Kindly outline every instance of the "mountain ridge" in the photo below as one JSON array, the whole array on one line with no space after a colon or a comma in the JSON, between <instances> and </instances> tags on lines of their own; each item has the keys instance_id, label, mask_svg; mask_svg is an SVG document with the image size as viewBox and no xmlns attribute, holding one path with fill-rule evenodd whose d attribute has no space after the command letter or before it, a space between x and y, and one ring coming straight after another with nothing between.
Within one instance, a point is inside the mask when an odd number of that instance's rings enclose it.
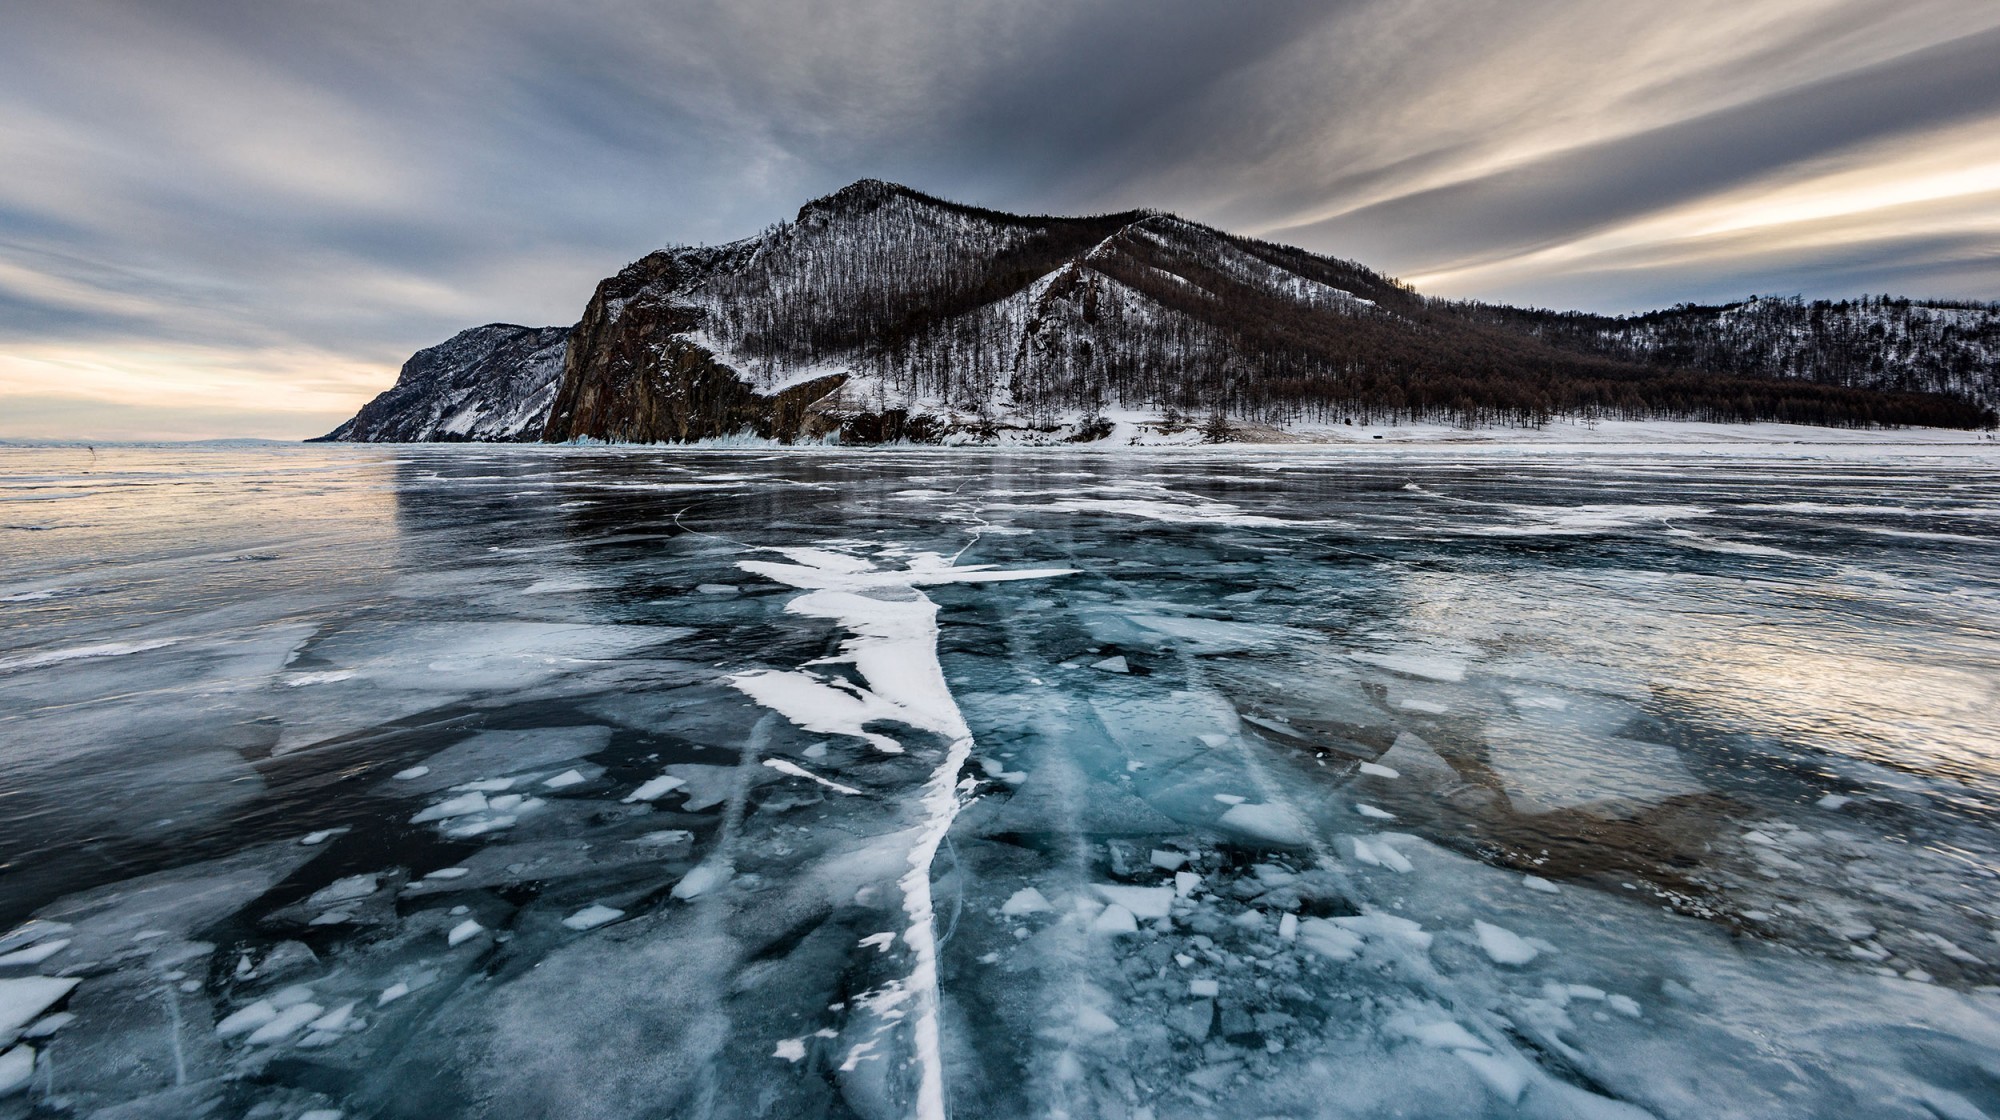
<instances>
[{"instance_id":1,"label":"mountain ridge","mask_svg":"<svg viewBox=\"0 0 2000 1120\"><path fill-rule=\"evenodd\" d=\"M600 282L574 328L476 328L412 357L397 385L325 439L579 439L680 442L748 433L777 440L990 440L1006 429L1060 438L1101 430L1094 420L1108 411L1156 413L1162 426L1206 416L1218 431L1233 421L1285 425L1416 420L1532 424L1560 415L1974 427L1991 425L2000 382L2000 310L1975 307L1946 328L1874 332L1822 309L1795 323L1688 306L1625 319L1430 298L1357 263L1232 234L1153 209L1077 217L1017 215L956 203L882 180L862 180L801 206L794 218L727 245L658 249ZM1948 378L1917 376L1928 357L1950 349ZM1840 322L1837 347L1798 334ZM1779 347L1780 326L1805 340Z\"/></svg>"}]
</instances>

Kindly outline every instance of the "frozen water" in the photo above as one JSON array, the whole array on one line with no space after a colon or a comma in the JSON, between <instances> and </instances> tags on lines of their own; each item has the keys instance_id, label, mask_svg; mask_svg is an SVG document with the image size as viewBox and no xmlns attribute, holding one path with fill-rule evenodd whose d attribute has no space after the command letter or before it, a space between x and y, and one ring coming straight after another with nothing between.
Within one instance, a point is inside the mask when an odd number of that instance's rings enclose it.
<instances>
[{"instance_id":1,"label":"frozen water","mask_svg":"<svg viewBox=\"0 0 2000 1120\"><path fill-rule=\"evenodd\" d=\"M1214 454L756 453L470 446L106 451L13 451L0 496L58 491L69 528L0 537L0 1049L1 1115L214 1116L936 1117L1941 1117L2000 1116L2000 740L1990 714L2000 703L2000 454L1973 446L1878 458L1411 450L1383 454L1233 447Z\"/></svg>"}]
</instances>

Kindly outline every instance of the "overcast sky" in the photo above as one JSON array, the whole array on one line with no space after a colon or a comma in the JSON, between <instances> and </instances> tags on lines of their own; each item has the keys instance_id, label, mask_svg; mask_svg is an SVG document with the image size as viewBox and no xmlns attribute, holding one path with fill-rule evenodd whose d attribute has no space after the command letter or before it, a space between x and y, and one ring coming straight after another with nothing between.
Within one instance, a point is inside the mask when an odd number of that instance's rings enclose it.
<instances>
[{"instance_id":1,"label":"overcast sky","mask_svg":"<svg viewBox=\"0 0 2000 1120\"><path fill-rule=\"evenodd\" d=\"M598 279L654 247L743 237L856 177L888 178L952 199L1022 212L1073 213L1146 206L1360 261L1439 294L1618 312L1761 293L1896 293L2000 300L2000 4L1990 0L1146 0L716 0L129 0L9 0L0 19L0 436L295 437L325 431L390 382L408 352L480 322L572 323Z\"/></svg>"}]
</instances>

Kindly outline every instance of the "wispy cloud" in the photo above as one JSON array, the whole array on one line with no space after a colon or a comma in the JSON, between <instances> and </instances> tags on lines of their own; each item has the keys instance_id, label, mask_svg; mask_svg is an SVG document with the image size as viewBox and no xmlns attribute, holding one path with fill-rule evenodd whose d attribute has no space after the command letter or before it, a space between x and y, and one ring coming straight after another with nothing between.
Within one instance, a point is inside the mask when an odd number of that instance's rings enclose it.
<instances>
[{"instance_id":1,"label":"wispy cloud","mask_svg":"<svg viewBox=\"0 0 2000 1120\"><path fill-rule=\"evenodd\" d=\"M307 435L387 382L407 352L477 321L570 321L599 277L659 244L740 237L854 177L883 176L984 205L1047 212L1150 205L1367 262L1448 294L1621 309L1752 292L1879 290L2000 298L2000 150L2000 11L1984 0L1687 0L1671 5L1608 5L1579 0L1258 0L1238 5L1169 0L1145 8L1085 0L936 5L907 0L497 0L477 6L413 0L327 0L302 6L235 0L79 0L0 9L0 435L20 431L27 415L69 423L66 400L135 431L151 409L178 433L207 409L218 432L260 423L273 435Z\"/></svg>"}]
</instances>

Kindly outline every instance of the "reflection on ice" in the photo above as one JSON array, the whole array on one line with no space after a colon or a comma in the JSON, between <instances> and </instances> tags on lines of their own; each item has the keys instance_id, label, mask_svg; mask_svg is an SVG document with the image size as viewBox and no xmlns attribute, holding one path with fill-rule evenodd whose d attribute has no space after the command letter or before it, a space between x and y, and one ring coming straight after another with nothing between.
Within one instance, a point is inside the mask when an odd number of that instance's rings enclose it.
<instances>
[{"instance_id":1,"label":"reflection on ice","mask_svg":"<svg viewBox=\"0 0 2000 1120\"><path fill-rule=\"evenodd\" d=\"M0 536L0 736L0 1114L156 1117L1258 1117L2000 1117L2000 943L1995 610L2000 478L1986 459L1845 471L1795 463L1321 458L1298 449L1152 458L474 448L315 450L108 453L115 469L156 489L143 509L114 483L65 489L63 523L26 551Z\"/></svg>"}]
</instances>

